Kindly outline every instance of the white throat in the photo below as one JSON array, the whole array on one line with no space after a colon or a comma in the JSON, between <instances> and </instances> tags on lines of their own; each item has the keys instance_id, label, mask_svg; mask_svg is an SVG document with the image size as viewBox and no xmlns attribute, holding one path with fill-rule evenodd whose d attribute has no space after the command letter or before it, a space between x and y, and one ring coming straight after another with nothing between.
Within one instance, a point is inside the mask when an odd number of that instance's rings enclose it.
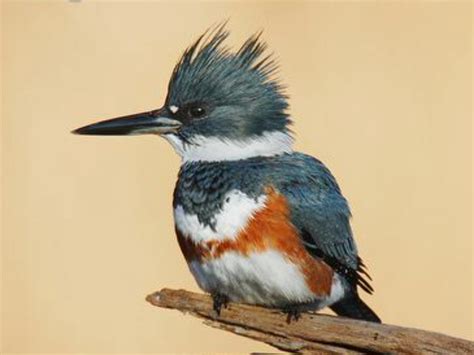
<instances>
[{"instance_id":1,"label":"white throat","mask_svg":"<svg viewBox=\"0 0 474 355\"><path fill-rule=\"evenodd\" d=\"M242 140L234 140L225 138L209 137L198 135L192 137L189 143L184 143L177 135L171 134L162 135L168 140L175 150L181 157L183 163L195 161L208 161L206 162L219 161L240 160L259 156L268 157L292 152L292 148L293 138L287 133L276 131L271 132L265 132L260 136Z\"/></svg>"}]
</instances>

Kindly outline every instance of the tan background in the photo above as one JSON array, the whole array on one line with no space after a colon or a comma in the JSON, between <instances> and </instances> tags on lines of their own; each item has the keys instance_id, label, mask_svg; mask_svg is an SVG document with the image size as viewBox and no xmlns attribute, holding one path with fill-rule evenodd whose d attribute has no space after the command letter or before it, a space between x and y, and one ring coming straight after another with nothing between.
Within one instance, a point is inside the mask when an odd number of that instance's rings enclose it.
<instances>
[{"instance_id":1,"label":"tan background","mask_svg":"<svg viewBox=\"0 0 474 355\"><path fill-rule=\"evenodd\" d=\"M365 298L387 323L418 327L472 339L471 120L471 5L467 3L281 3L259 2L224 3L106 2L2 2L2 69L3 103L2 120L3 176L2 311L4 352L144 352L265 351L270 347L208 328L198 321L175 312L155 309L143 301L146 294L165 286L198 290L175 241L171 211L172 190L180 162L166 142L155 137L83 137L70 135L69 130L96 120L158 107L164 102L168 76L183 49L210 25L230 17L231 43L237 44L255 31L264 28L264 36L281 61L281 74L289 89L299 149L322 158L334 172L351 204L354 216L353 224L361 252L373 275L376 295Z\"/></svg>"}]
</instances>

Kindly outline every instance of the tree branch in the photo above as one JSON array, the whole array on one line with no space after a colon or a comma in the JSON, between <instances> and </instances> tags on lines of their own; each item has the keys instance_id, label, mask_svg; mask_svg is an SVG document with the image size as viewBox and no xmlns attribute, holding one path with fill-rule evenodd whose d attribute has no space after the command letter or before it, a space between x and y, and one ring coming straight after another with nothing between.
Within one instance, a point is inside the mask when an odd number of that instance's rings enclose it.
<instances>
[{"instance_id":1,"label":"tree branch","mask_svg":"<svg viewBox=\"0 0 474 355\"><path fill-rule=\"evenodd\" d=\"M421 330L390 325L372 323L333 316L306 313L297 321L287 325L286 318L279 310L241 304L231 303L227 309L223 309L219 318L212 308L212 299L208 295L198 294L182 290L163 289L148 296L147 301L158 307L174 309L202 318L207 325L260 341L285 351L302 353L347 354L376 353L399 353L410 354L431 353L448 354L446 353L469 354L474 353L474 343L469 341L437 333Z\"/></svg>"}]
</instances>

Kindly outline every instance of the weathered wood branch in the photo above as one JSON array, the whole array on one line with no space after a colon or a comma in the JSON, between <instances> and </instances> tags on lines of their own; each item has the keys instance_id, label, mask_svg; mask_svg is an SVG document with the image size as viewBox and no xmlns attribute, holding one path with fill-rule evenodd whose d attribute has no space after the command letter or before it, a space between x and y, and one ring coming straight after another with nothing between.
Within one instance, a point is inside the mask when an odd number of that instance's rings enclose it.
<instances>
[{"instance_id":1,"label":"weathered wood branch","mask_svg":"<svg viewBox=\"0 0 474 355\"><path fill-rule=\"evenodd\" d=\"M385 353L424 354L428 353L443 354L474 354L474 343L469 341L433 332L384 324L377 324L333 316L305 313L298 321L287 324L285 315L277 310L241 304L231 303L227 309L223 309L219 318L212 309L212 300L209 296L180 290L163 289L148 296L147 301L158 307L174 309L202 318L207 325L266 343L281 350L292 352L305 353L340 354Z\"/></svg>"}]
</instances>

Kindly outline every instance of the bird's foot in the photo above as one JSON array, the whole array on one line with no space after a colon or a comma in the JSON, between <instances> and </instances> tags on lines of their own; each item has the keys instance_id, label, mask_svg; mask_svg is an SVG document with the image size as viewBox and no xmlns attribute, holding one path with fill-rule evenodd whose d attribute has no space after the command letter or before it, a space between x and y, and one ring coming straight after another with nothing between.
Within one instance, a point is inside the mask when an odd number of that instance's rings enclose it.
<instances>
[{"instance_id":1,"label":"bird's foot","mask_svg":"<svg viewBox=\"0 0 474 355\"><path fill-rule=\"evenodd\" d=\"M228 296L225 295L220 293L214 293L213 295L212 293L213 303L213 308L219 317L221 312L222 307L227 308L228 306L229 300Z\"/></svg>"},{"instance_id":2,"label":"bird's foot","mask_svg":"<svg viewBox=\"0 0 474 355\"><path fill-rule=\"evenodd\" d=\"M290 306L285 306L282 310L287 316L286 320L287 324L290 324L292 320L297 321L300 319L301 315L301 310L298 306L294 305L288 305Z\"/></svg>"}]
</instances>

